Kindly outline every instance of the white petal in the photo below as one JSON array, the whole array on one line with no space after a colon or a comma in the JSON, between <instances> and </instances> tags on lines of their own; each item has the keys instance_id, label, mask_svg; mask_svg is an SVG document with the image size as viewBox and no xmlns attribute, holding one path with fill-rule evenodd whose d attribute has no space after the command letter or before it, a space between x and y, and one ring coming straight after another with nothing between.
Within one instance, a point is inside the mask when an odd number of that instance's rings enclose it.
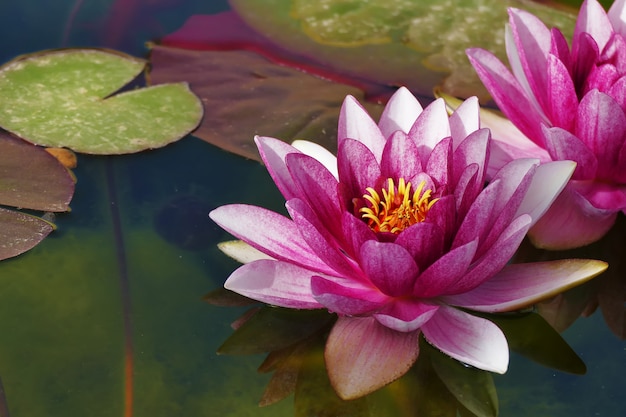
<instances>
[{"instance_id":1,"label":"white petal","mask_svg":"<svg viewBox=\"0 0 626 417\"><path fill-rule=\"evenodd\" d=\"M313 142L302 140L296 140L292 142L292 146L305 154L314 158L320 162L338 179L337 157L322 146Z\"/></svg>"}]
</instances>

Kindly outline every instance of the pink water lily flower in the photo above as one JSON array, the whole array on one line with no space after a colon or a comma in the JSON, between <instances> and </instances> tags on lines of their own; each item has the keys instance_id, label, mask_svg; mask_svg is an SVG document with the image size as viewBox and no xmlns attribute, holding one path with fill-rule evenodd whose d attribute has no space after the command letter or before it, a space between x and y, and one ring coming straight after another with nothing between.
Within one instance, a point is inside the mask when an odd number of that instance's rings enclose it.
<instances>
[{"instance_id":1,"label":"pink water lily flower","mask_svg":"<svg viewBox=\"0 0 626 417\"><path fill-rule=\"evenodd\" d=\"M502 331L490 321L465 311L496 312L518 309L592 277L607 266L602 262L582 260L506 265L528 230L548 207L571 175L575 164L567 160L541 165L537 159L517 159L501 169L485 189L484 183L490 131L479 127L479 107L476 98L468 99L449 118L443 100L435 101L424 109L409 91L402 87L389 101L377 125L353 97L346 97L340 114L337 157L309 142L299 142L298 149L274 138L256 137L256 142L266 167L285 198L290 218L259 207L239 204L223 206L209 213L213 221L264 255L234 254L248 262L232 273L224 287L248 297L273 305L299 309L326 309L339 315L326 343L325 356L330 381L341 398L350 399L365 395L402 376L418 358L418 338L422 333L427 341L455 359L482 369L504 374L508 364L508 346Z\"/></svg>"},{"instance_id":2,"label":"pink water lily flower","mask_svg":"<svg viewBox=\"0 0 626 417\"><path fill-rule=\"evenodd\" d=\"M559 29L549 30L536 16L521 10L509 9L510 18L506 33L506 49L512 72L490 52L478 48L468 50L468 55L479 76L501 110L520 131L521 135L494 136L494 144L499 145L499 151L512 158L534 156L544 161L572 160L577 162L577 167L567 187L543 218L532 228L529 234L537 246L552 249L567 249L586 245L599 239L612 227L619 212L626 212L626 32L626 0L617 0L607 13L596 0L586 0L581 7L570 47Z\"/></svg>"}]
</instances>

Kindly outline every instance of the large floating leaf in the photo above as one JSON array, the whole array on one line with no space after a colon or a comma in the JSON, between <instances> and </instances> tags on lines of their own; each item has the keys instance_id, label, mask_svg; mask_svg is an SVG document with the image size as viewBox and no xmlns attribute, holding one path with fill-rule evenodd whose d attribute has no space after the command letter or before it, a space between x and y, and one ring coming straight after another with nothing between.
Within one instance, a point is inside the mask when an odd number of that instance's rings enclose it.
<instances>
[{"instance_id":1,"label":"large floating leaf","mask_svg":"<svg viewBox=\"0 0 626 417\"><path fill-rule=\"evenodd\" d=\"M181 138L197 126L202 116L202 106L184 83L157 86L129 91L111 96L116 91L139 75L145 65L144 61L119 53L95 49L68 49L45 51L20 57L0 68L0 126L34 143L47 146L68 147L79 152L99 154L115 154L130 153L152 148L158 148Z\"/></svg>"},{"instance_id":2,"label":"large floating leaf","mask_svg":"<svg viewBox=\"0 0 626 417\"><path fill-rule=\"evenodd\" d=\"M550 26L558 26L568 33L573 30L574 18L573 14L524 0L468 0L461 2L457 0L374 0L365 2L354 0L325 0L313 2L301 0L231 0L231 4L238 14L253 28L286 49L311 57L340 73L361 77L392 85L405 85L422 94L429 94L434 85L442 84L445 90L457 96L486 95L465 55L465 48L478 46L493 50L500 58L504 58L504 26L507 19L506 8L511 6L529 10L538 16Z\"/></svg>"},{"instance_id":3,"label":"large floating leaf","mask_svg":"<svg viewBox=\"0 0 626 417\"><path fill-rule=\"evenodd\" d=\"M67 211L74 191L74 181L70 172L45 150L22 141L4 132L0 132L0 205L50 212L60 212ZM40 218L21 212L0 208L0 260L18 255L30 249L43 240L54 228L53 224Z\"/></svg>"},{"instance_id":4,"label":"large floating leaf","mask_svg":"<svg viewBox=\"0 0 626 417\"><path fill-rule=\"evenodd\" d=\"M290 142L296 139L308 139L333 150L336 146L336 134L339 109L346 95L350 94L362 100L363 92L348 85L331 82L292 68L277 65L261 55L247 51L191 51L154 45L151 54L152 69L149 79L155 83L188 81L195 93L200 96L205 107L205 116L203 122L193 134L222 148L250 158L259 159L253 140L255 135L271 136ZM370 105L369 110L376 119L380 111L380 106Z\"/></svg>"}]
</instances>

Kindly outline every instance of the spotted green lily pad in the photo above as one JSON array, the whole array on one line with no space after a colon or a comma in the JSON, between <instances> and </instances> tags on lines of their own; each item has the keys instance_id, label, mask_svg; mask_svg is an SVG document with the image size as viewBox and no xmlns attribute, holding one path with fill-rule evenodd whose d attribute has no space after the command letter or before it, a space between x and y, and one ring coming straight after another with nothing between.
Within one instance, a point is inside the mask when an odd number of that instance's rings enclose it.
<instances>
[{"instance_id":1,"label":"spotted green lily pad","mask_svg":"<svg viewBox=\"0 0 626 417\"><path fill-rule=\"evenodd\" d=\"M121 53L98 49L65 49L44 51L20 57L0 67L0 126L36 144L55 147L67 147L79 152L95 154L123 154L161 147L183 137L197 126L202 116L202 106L199 100L189 89L186 83L166 84L131 90L117 94L113 94L137 77L145 66L145 61Z\"/></svg>"},{"instance_id":2,"label":"spotted green lily pad","mask_svg":"<svg viewBox=\"0 0 626 417\"><path fill-rule=\"evenodd\" d=\"M282 47L314 59L340 73L394 85L404 85L421 94L429 94L434 85L441 85L445 91L457 96L488 96L465 55L467 47L481 47L492 50L501 58L505 58L504 43L504 29L507 18L506 7L515 7L531 11L550 26L560 27L566 35L573 32L575 13L524 0L372 0L367 2L356 0L322 0L313 2L305 0L230 0L232 7L247 24Z\"/></svg>"},{"instance_id":3,"label":"spotted green lily pad","mask_svg":"<svg viewBox=\"0 0 626 417\"><path fill-rule=\"evenodd\" d=\"M4 132L0 132L0 205L49 212L61 212L69 210L69 203L73 195L75 182L71 173L44 149L25 142ZM24 212L0 208L0 260L16 256L30 249L42 241L55 228L51 222Z\"/></svg>"}]
</instances>

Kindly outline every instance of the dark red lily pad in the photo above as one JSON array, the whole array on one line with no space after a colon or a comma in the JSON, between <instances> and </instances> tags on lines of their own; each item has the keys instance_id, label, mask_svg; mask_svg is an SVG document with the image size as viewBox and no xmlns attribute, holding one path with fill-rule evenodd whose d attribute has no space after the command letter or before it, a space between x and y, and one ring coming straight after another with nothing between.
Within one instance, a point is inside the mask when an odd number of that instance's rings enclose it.
<instances>
[{"instance_id":1,"label":"dark red lily pad","mask_svg":"<svg viewBox=\"0 0 626 417\"><path fill-rule=\"evenodd\" d=\"M0 205L50 212L61 212L69 210L69 204L73 195L75 182L71 173L51 155L42 148L27 143L5 132L0 132ZM4 209L0 210L0 260L19 255L41 242L54 228L53 224L40 218L21 212Z\"/></svg>"},{"instance_id":2,"label":"dark red lily pad","mask_svg":"<svg viewBox=\"0 0 626 417\"><path fill-rule=\"evenodd\" d=\"M242 50L216 51L186 50L154 45L151 54L152 71L149 75L149 81L155 84L185 81L189 83L193 92L201 98L205 114L201 126L192 134L221 148L255 160L259 158L253 139L255 135L271 136L290 142L296 139L304 139L314 141L331 150L336 147L336 137L339 109L346 95L351 94L363 102L364 92L349 85L332 82L295 69L279 65L269 59L254 52ZM368 110L376 119L382 110L382 105L368 104Z\"/></svg>"}]
</instances>

